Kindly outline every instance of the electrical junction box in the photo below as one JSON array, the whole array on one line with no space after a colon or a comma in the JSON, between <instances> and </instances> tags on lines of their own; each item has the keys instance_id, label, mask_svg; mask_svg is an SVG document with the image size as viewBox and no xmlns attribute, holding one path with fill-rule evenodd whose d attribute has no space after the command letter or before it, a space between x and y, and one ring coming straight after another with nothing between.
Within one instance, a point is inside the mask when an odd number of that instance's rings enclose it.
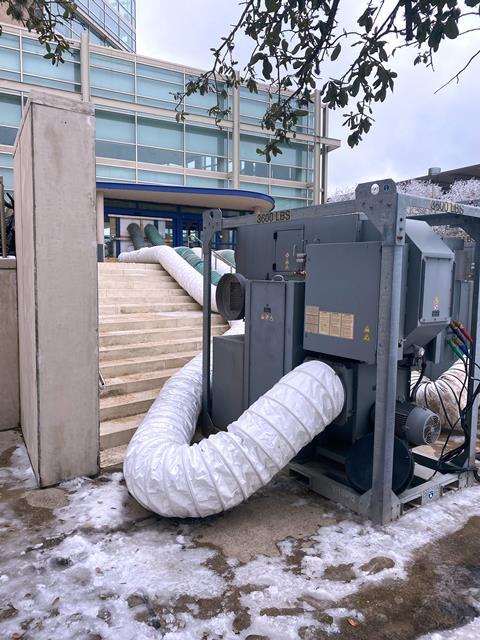
<instances>
[{"instance_id":1,"label":"electrical junction box","mask_svg":"<svg viewBox=\"0 0 480 640\"><path fill-rule=\"evenodd\" d=\"M404 348L414 345L425 345L436 336L450 323L453 303L454 269L454 254L426 222L412 219L407 219L406 224L406 235L408 247L408 271L406 291L405 325L404 330L405 341Z\"/></svg>"},{"instance_id":2,"label":"electrical junction box","mask_svg":"<svg viewBox=\"0 0 480 640\"><path fill-rule=\"evenodd\" d=\"M380 289L381 242L353 242L355 243L307 244L304 332L303 345L305 350L312 352L374 364L376 359L378 310Z\"/></svg>"},{"instance_id":3,"label":"electrical junction box","mask_svg":"<svg viewBox=\"0 0 480 640\"><path fill-rule=\"evenodd\" d=\"M271 281L248 281L246 289L245 343L245 406L249 406L267 391L287 373L303 362L304 354L302 345L305 284L299 281Z\"/></svg>"}]
</instances>

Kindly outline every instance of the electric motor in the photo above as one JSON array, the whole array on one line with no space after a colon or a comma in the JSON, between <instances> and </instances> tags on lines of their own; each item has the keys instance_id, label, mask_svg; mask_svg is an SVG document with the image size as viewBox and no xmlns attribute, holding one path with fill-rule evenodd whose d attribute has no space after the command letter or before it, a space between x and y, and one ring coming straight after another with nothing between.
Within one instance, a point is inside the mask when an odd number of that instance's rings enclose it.
<instances>
[{"instance_id":1,"label":"electric motor","mask_svg":"<svg viewBox=\"0 0 480 640\"><path fill-rule=\"evenodd\" d=\"M417 446L425 444L431 445L437 441L440 435L441 429L440 419L438 415L429 410L414 404L407 402L402 403L398 402L396 406L395 423L396 435L406 440L412 445Z\"/></svg>"}]
</instances>

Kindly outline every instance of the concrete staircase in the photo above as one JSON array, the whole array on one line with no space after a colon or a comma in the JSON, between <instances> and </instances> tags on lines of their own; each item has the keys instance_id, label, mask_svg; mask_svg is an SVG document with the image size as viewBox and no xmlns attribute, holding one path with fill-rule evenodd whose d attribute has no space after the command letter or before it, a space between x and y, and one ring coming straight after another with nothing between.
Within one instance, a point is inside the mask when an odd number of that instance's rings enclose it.
<instances>
[{"instance_id":1,"label":"concrete staircase","mask_svg":"<svg viewBox=\"0 0 480 640\"><path fill-rule=\"evenodd\" d=\"M100 391L100 433L101 467L106 468L121 464L126 446L143 417L167 380L202 349L202 315L201 308L160 265L128 263L105 262L98 265L99 299L99 315L100 371L106 383ZM221 335L228 327L219 315L213 315L212 320L212 335Z\"/></svg>"}]
</instances>

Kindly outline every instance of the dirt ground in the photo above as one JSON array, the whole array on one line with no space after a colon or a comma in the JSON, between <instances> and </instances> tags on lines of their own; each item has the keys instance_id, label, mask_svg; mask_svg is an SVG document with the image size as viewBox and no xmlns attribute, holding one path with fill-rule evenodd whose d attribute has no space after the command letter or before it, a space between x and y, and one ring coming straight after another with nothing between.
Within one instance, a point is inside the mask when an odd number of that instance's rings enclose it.
<instances>
[{"instance_id":1,"label":"dirt ground","mask_svg":"<svg viewBox=\"0 0 480 640\"><path fill-rule=\"evenodd\" d=\"M200 521L164 519L148 513L129 496L120 473L105 474L93 480L72 481L57 488L37 490L19 433L6 431L0 437L0 639L41 640L45 638L91 640L161 638L203 640L238 638L245 640L296 638L307 640L330 638L365 640L413 640L431 632L460 628L478 618L480 609L480 487L467 489L408 515L387 527L375 527L281 475L238 509Z\"/></svg>"}]
</instances>

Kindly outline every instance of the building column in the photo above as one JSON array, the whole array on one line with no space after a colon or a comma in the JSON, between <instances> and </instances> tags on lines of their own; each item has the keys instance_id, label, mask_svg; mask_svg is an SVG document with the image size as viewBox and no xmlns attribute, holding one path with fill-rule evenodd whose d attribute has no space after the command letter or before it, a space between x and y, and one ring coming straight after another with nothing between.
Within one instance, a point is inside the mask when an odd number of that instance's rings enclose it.
<instances>
[{"instance_id":1,"label":"building column","mask_svg":"<svg viewBox=\"0 0 480 640\"><path fill-rule=\"evenodd\" d=\"M91 97L90 86L90 46L89 35L87 31L82 31L80 42L80 59L81 91L82 101L89 102Z\"/></svg>"},{"instance_id":2,"label":"building column","mask_svg":"<svg viewBox=\"0 0 480 640\"><path fill-rule=\"evenodd\" d=\"M329 150L328 146L325 144L321 144L321 153L322 157L321 168L321 194L320 199L322 204L327 202L328 194L328 172ZM321 134L324 138L328 138L329 134L329 118L330 110L326 107L322 107L322 129Z\"/></svg>"},{"instance_id":3,"label":"building column","mask_svg":"<svg viewBox=\"0 0 480 640\"><path fill-rule=\"evenodd\" d=\"M95 127L93 105L47 93L31 92L16 140L14 159L19 346L20 420L27 451L39 485L43 487L76 477L98 473L99 439L98 293L96 252L95 177Z\"/></svg>"},{"instance_id":4,"label":"building column","mask_svg":"<svg viewBox=\"0 0 480 640\"><path fill-rule=\"evenodd\" d=\"M315 92L314 105L314 137L314 179L313 200L313 204L317 205L323 203L322 192L322 145L320 141L322 133L322 107L320 93L317 89Z\"/></svg>"},{"instance_id":5,"label":"building column","mask_svg":"<svg viewBox=\"0 0 480 640\"><path fill-rule=\"evenodd\" d=\"M233 124L232 133L232 188L236 189L240 189L240 88L235 86L232 90L232 120Z\"/></svg>"},{"instance_id":6,"label":"building column","mask_svg":"<svg viewBox=\"0 0 480 640\"><path fill-rule=\"evenodd\" d=\"M97 262L104 262L105 258L104 235L104 193L101 191L96 191L96 221L97 251Z\"/></svg>"}]
</instances>

